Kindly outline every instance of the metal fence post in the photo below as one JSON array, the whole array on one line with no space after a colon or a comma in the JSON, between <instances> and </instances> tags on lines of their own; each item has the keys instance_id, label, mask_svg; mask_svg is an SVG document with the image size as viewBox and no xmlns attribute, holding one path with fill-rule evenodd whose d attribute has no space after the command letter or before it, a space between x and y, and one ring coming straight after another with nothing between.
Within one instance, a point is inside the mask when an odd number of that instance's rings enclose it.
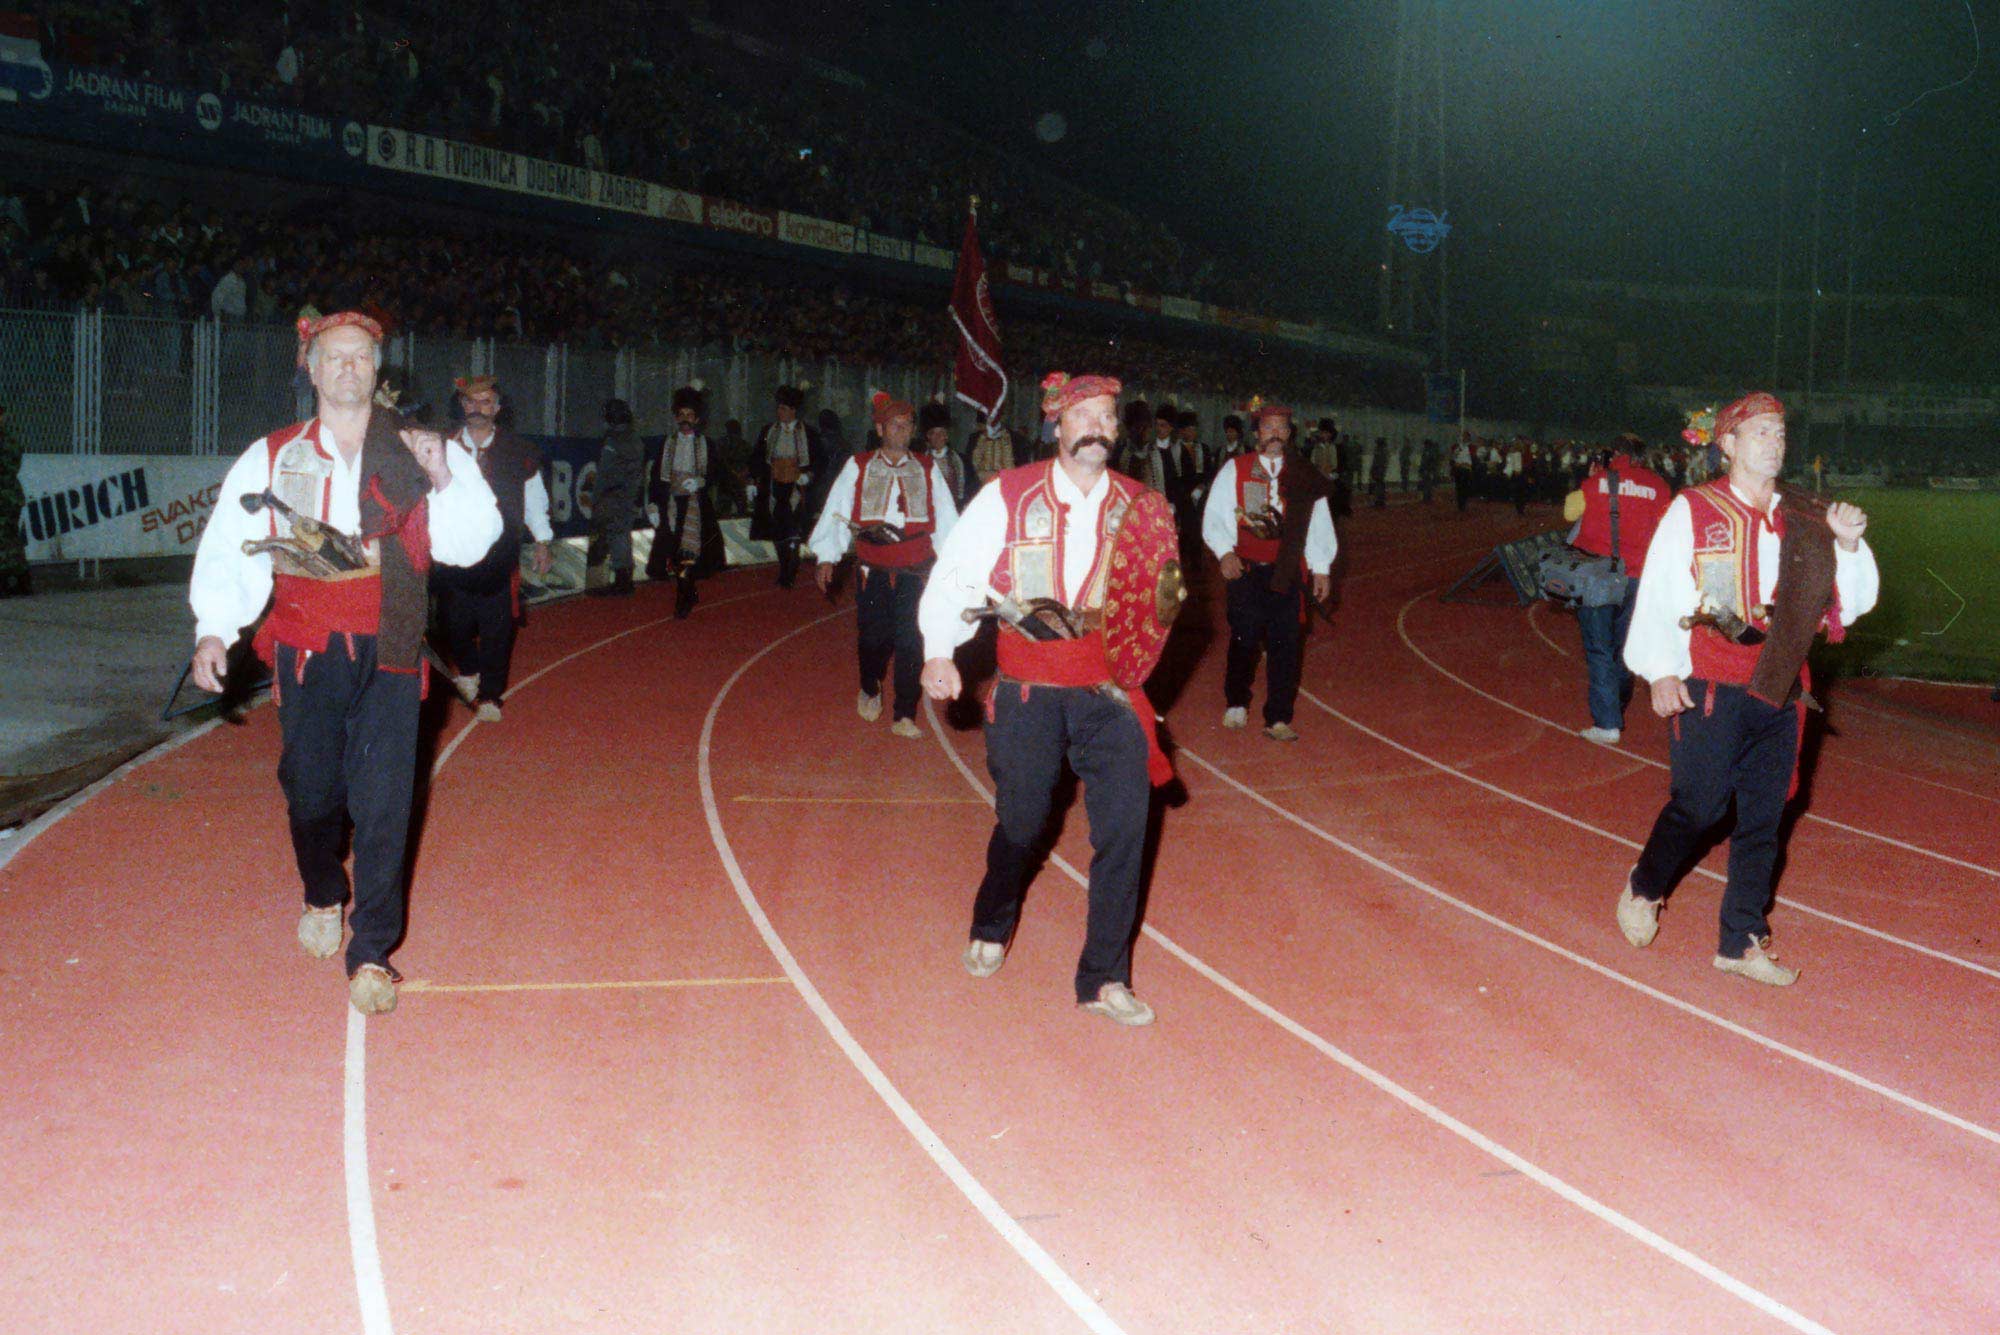
<instances>
[{"instance_id":1,"label":"metal fence post","mask_svg":"<svg viewBox=\"0 0 2000 1335\"><path fill-rule=\"evenodd\" d=\"M546 349L544 361L543 432L550 435L559 434L559 417L558 398L561 391L561 374L559 364L560 345L550 344Z\"/></svg>"}]
</instances>

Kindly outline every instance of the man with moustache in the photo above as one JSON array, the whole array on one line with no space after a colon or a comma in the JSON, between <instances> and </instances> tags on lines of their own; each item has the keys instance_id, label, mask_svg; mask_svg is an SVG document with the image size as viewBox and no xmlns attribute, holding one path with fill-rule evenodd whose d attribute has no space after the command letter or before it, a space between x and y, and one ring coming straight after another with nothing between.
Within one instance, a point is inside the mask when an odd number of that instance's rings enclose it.
<instances>
[{"instance_id":1,"label":"man with moustache","mask_svg":"<svg viewBox=\"0 0 2000 1335\"><path fill-rule=\"evenodd\" d=\"M454 382L464 426L447 444L472 455L495 497L502 517L502 535L483 559L467 568L440 565L433 570L433 584L440 596L441 612L461 695L475 699L477 717L488 724L501 721L516 625L521 616L519 551L526 537L534 540L533 566L538 576L550 569L552 530L539 450L513 432L496 424L501 411L501 394L493 375L461 377Z\"/></svg>"},{"instance_id":2,"label":"man with moustache","mask_svg":"<svg viewBox=\"0 0 2000 1335\"><path fill-rule=\"evenodd\" d=\"M426 573L434 562L467 568L482 559L502 532L501 510L472 456L427 430L405 428L373 402L383 332L375 319L350 311L299 322L299 357L316 391L318 415L257 441L232 465L197 550L189 595L196 622L191 678L200 689L221 693L229 646L271 604L253 643L270 665L283 745L279 768L306 905L296 933L308 955L328 959L341 948L343 903L349 895L342 846L351 820L354 907L346 959L352 1005L366 1015L394 1009L398 976L387 958L404 932L404 863L415 778L419 709L427 674L421 646L427 607ZM266 501L254 513L240 502L268 494L295 514L345 534L364 556L357 569L336 568L314 548L311 531Z\"/></svg>"},{"instance_id":3,"label":"man with moustache","mask_svg":"<svg viewBox=\"0 0 2000 1335\"><path fill-rule=\"evenodd\" d=\"M836 568L852 541L858 563L857 622L860 687L856 709L863 721L872 722L881 716L881 681L893 655L896 676L892 731L898 737L921 738L916 721L923 653L916 611L935 556L934 543L947 537L957 519L957 505L934 453L912 453L912 405L879 392L870 406L882 448L850 458L836 475L809 544L818 563L816 581L823 592L830 591Z\"/></svg>"},{"instance_id":4,"label":"man with moustache","mask_svg":"<svg viewBox=\"0 0 2000 1335\"><path fill-rule=\"evenodd\" d=\"M925 652L922 687L933 700L955 700L964 686L951 654L975 633L963 614L1005 597L1023 608L1045 600L1087 632L1076 638L1039 640L1003 621L996 645L999 674L987 703L985 735L997 816L962 964L976 978L990 977L1002 966L1064 761L1082 779L1092 845L1086 938L1074 979L1078 1006L1129 1027L1152 1023L1154 1011L1131 992L1131 960L1151 786L1169 781L1172 772L1158 749L1150 706L1114 691L1102 627L1109 552L1119 526L1144 487L1108 467L1119 431L1116 378L1057 373L1043 379L1043 417L1056 427L1057 458L1008 470L982 488L945 541L918 611Z\"/></svg>"},{"instance_id":5,"label":"man with moustache","mask_svg":"<svg viewBox=\"0 0 2000 1335\"><path fill-rule=\"evenodd\" d=\"M1717 413L1713 436L1727 464L1727 476L1683 491L1668 506L1649 544L1624 652L1624 663L1649 686L1654 713L1670 721L1671 792L1617 901L1616 921L1631 946L1644 948L1655 938L1662 903L1690 864L1705 834L1735 808L1714 968L1768 985L1789 986L1799 971L1778 963L1768 923L1785 806L1796 790L1798 753L1810 683L1806 655L1820 631L1834 641L1878 600L1879 571L1863 536L1868 518L1858 507L1779 486L1786 448L1784 406L1771 394L1753 392Z\"/></svg>"},{"instance_id":6,"label":"man with moustache","mask_svg":"<svg viewBox=\"0 0 2000 1335\"><path fill-rule=\"evenodd\" d=\"M1305 613L1301 575L1310 572L1312 601L1323 602L1331 591L1330 571L1338 548L1329 502L1332 485L1291 444L1292 412L1284 405L1253 402L1250 416L1258 447L1221 468L1211 487L1203 519L1203 539L1218 559L1226 586L1230 639L1226 661L1224 727L1245 727L1260 647L1268 654L1264 734L1275 741L1296 741L1299 735L1292 725L1300 676Z\"/></svg>"}]
</instances>

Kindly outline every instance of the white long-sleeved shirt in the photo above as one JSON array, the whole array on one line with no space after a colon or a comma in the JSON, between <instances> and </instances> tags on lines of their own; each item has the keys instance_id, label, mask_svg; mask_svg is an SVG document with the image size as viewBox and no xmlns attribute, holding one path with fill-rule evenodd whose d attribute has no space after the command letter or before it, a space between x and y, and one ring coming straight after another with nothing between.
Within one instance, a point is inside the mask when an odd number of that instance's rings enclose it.
<instances>
[{"instance_id":1,"label":"white long-sleeved shirt","mask_svg":"<svg viewBox=\"0 0 2000 1335\"><path fill-rule=\"evenodd\" d=\"M242 543L271 536L271 516L246 512L239 501L243 495L261 493L272 485L268 438L257 441L230 468L198 546L188 598L196 619L195 640L214 637L229 645L262 611L273 589L272 557L268 553L244 554ZM445 453L452 481L445 489L430 492L428 524L431 560L464 568L478 563L501 535L501 518L492 493L469 450L448 442ZM316 518L350 535L360 532L361 453L347 460L337 448L328 448L333 468L330 489ZM288 532L286 520L278 518L278 533ZM307 430L318 430L317 420Z\"/></svg>"},{"instance_id":2,"label":"white long-sleeved shirt","mask_svg":"<svg viewBox=\"0 0 2000 1335\"><path fill-rule=\"evenodd\" d=\"M524 524L537 543L549 543L554 537L550 521L550 504L546 485L538 469L527 481L524 488ZM452 437L452 443L468 451L476 458L483 445L473 441L469 428ZM489 445L496 436L490 436L484 444Z\"/></svg>"},{"instance_id":3,"label":"white long-sleeved shirt","mask_svg":"<svg viewBox=\"0 0 2000 1335\"><path fill-rule=\"evenodd\" d=\"M808 547L818 561L829 565L842 559L852 542L852 531L848 524L853 518L854 497L859 471L856 458L850 455L836 475L824 507L808 541ZM929 495L934 522L933 547L941 545L959 521L959 513L943 477L934 473ZM908 518L899 483L892 491L883 522L900 527Z\"/></svg>"},{"instance_id":4,"label":"white long-sleeved shirt","mask_svg":"<svg viewBox=\"0 0 2000 1335\"><path fill-rule=\"evenodd\" d=\"M1234 552L1238 538L1237 495L1232 462L1227 462L1215 478L1203 512L1202 539L1218 559ZM1337 553L1337 536L1326 497L1315 499L1306 534L1304 556L1309 570L1316 575L1329 574ZM1279 494L1278 479L1284 464L1284 457L1259 454L1253 467L1260 468L1267 479L1271 509L1282 517L1283 507Z\"/></svg>"},{"instance_id":5,"label":"white long-sleeved shirt","mask_svg":"<svg viewBox=\"0 0 2000 1335\"><path fill-rule=\"evenodd\" d=\"M1008 517L998 480L987 483L968 504L942 546L919 603L918 618L926 659L950 657L955 648L973 637L978 626L963 619L964 610L986 606L992 574L1006 548ZM1063 560L1056 597L1066 605L1084 589L1097 558L1100 512L1113 487L1108 477L1101 475L1089 493L1082 492L1058 462L1052 469L1059 514L1063 516Z\"/></svg>"},{"instance_id":6,"label":"white long-sleeved shirt","mask_svg":"<svg viewBox=\"0 0 2000 1335\"><path fill-rule=\"evenodd\" d=\"M1692 512L1684 495L1670 503L1648 547L1624 654L1625 665L1648 683L1669 676L1685 679L1692 675L1691 630L1680 628L1679 619L1697 612L1701 600L1694 573L1694 541ZM1852 553L1835 544L1835 582L1843 627L1873 608L1879 595L1879 571L1871 550L1863 539ZM1770 604L1780 569L1780 540L1769 524L1760 524L1757 531L1759 587L1752 601ZM1774 513L1779 499L1773 494L1769 511Z\"/></svg>"}]
</instances>

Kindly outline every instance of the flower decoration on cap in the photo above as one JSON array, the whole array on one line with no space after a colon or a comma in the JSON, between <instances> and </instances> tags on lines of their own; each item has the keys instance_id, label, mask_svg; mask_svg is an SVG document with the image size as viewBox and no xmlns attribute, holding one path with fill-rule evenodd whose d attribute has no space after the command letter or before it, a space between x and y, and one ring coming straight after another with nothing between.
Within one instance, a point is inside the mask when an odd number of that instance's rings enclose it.
<instances>
[{"instance_id":1,"label":"flower decoration on cap","mask_svg":"<svg viewBox=\"0 0 2000 1335\"><path fill-rule=\"evenodd\" d=\"M1260 396L1253 396L1243 407L1253 429L1259 426L1265 417L1282 417L1288 420L1293 417L1293 410L1288 406L1273 402L1267 402Z\"/></svg>"},{"instance_id":2,"label":"flower decoration on cap","mask_svg":"<svg viewBox=\"0 0 2000 1335\"><path fill-rule=\"evenodd\" d=\"M899 399L885 391L877 391L870 397L871 413L875 427L879 431L885 430L888 422L899 417L915 422L916 410L913 404Z\"/></svg>"},{"instance_id":3,"label":"flower decoration on cap","mask_svg":"<svg viewBox=\"0 0 2000 1335\"><path fill-rule=\"evenodd\" d=\"M1040 382L1043 393L1042 411L1044 418L1052 420L1058 418L1069 408L1090 398L1105 396L1116 398L1122 391L1122 382L1116 378L1100 375L1071 376L1064 372L1052 372Z\"/></svg>"},{"instance_id":4,"label":"flower decoration on cap","mask_svg":"<svg viewBox=\"0 0 2000 1335\"><path fill-rule=\"evenodd\" d=\"M1689 445L1706 446L1714 439L1717 409L1713 405L1688 412L1686 425L1681 435Z\"/></svg>"},{"instance_id":5,"label":"flower decoration on cap","mask_svg":"<svg viewBox=\"0 0 2000 1335\"><path fill-rule=\"evenodd\" d=\"M296 326L299 339L298 366L307 365L307 354L314 340L322 334L331 330L344 327L359 328L378 344L383 340L383 329L375 319L358 311L349 310L324 316L300 315Z\"/></svg>"},{"instance_id":6,"label":"flower decoration on cap","mask_svg":"<svg viewBox=\"0 0 2000 1335\"><path fill-rule=\"evenodd\" d=\"M1729 434L1752 417L1768 414L1775 414L1782 417L1785 411L1784 406L1776 397L1768 393L1752 392L1725 406L1715 417L1713 437L1716 441Z\"/></svg>"},{"instance_id":7,"label":"flower decoration on cap","mask_svg":"<svg viewBox=\"0 0 2000 1335\"><path fill-rule=\"evenodd\" d=\"M495 376L488 374L455 377L454 386L459 393L469 396L487 392L498 392L497 380Z\"/></svg>"}]
</instances>

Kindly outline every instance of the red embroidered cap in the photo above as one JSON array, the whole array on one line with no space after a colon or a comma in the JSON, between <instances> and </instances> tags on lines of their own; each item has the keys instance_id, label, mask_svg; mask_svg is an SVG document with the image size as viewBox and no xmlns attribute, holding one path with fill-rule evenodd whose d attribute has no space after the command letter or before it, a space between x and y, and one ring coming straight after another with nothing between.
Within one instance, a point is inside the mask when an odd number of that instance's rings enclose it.
<instances>
[{"instance_id":1,"label":"red embroidered cap","mask_svg":"<svg viewBox=\"0 0 2000 1335\"><path fill-rule=\"evenodd\" d=\"M1045 419L1057 419L1069 408L1088 399L1107 395L1116 398L1122 391L1122 382L1114 377L1093 374L1073 377L1064 372L1052 372L1041 381L1043 393L1042 412Z\"/></svg>"},{"instance_id":2,"label":"red embroidered cap","mask_svg":"<svg viewBox=\"0 0 2000 1335\"><path fill-rule=\"evenodd\" d=\"M1761 392L1753 392L1731 403L1717 413L1711 439L1718 440L1752 417L1767 414L1776 414L1782 417L1785 411L1784 405L1772 394Z\"/></svg>"},{"instance_id":3,"label":"red embroidered cap","mask_svg":"<svg viewBox=\"0 0 2000 1335\"><path fill-rule=\"evenodd\" d=\"M350 310L314 318L302 316L296 321L299 343L297 364L302 367L307 364L307 353L313 341L320 335L333 329L345 327L359 328L379 344L384 337L381 325L367 314Z\"/></svg>"}]
</instances>

